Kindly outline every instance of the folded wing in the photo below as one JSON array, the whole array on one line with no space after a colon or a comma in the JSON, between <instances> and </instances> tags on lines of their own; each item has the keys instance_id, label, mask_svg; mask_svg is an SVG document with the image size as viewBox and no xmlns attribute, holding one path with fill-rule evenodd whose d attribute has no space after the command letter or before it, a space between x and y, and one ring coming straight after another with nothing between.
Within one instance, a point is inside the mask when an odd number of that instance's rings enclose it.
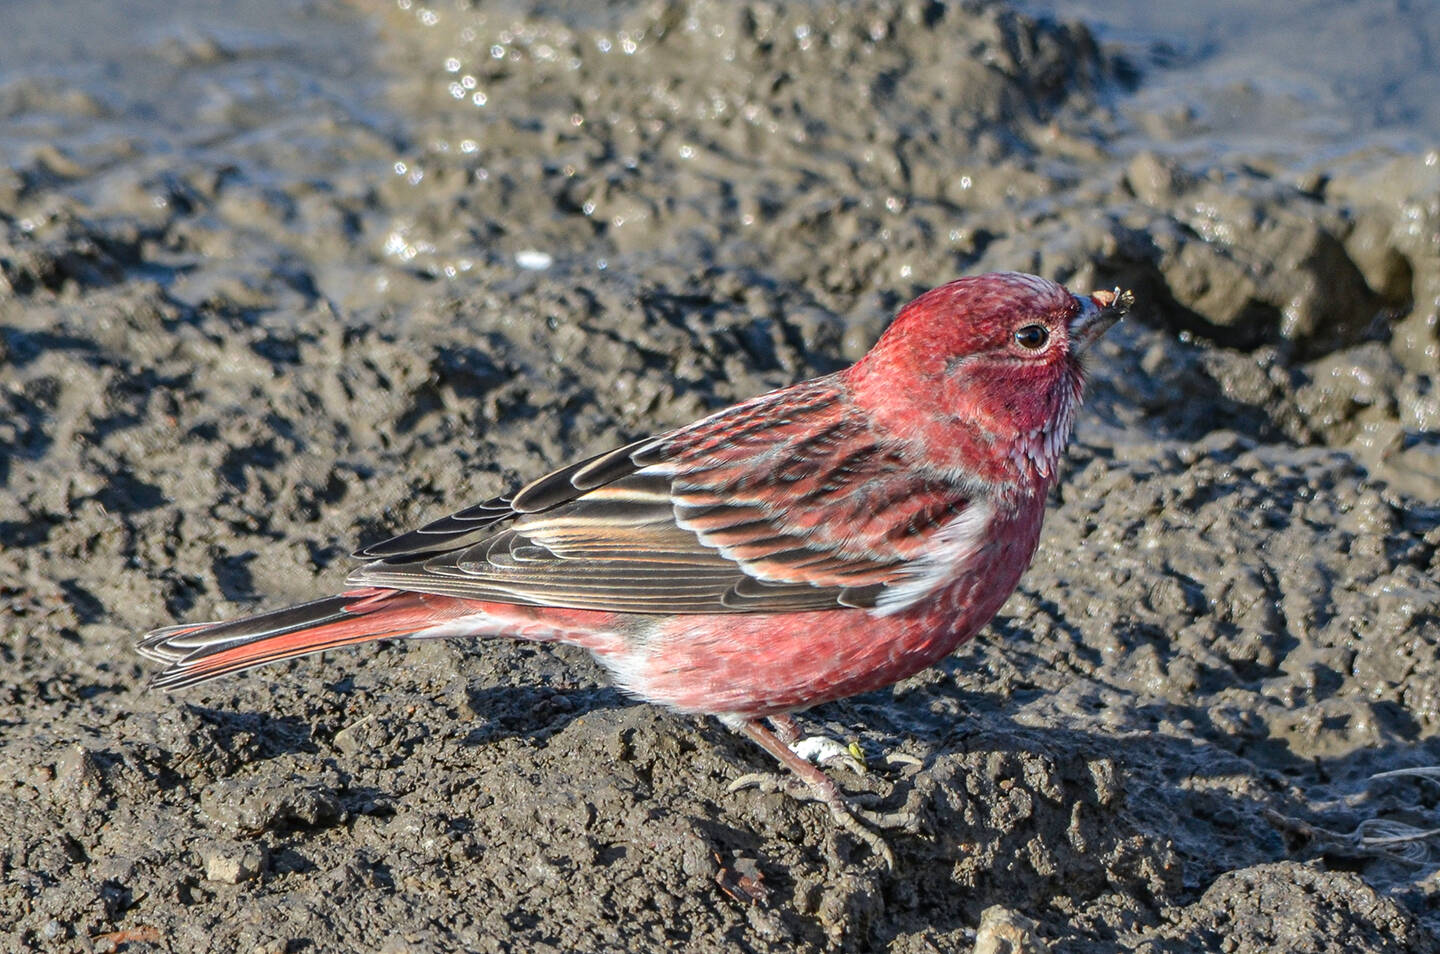
<instances>
[{"instance_id":1,"label":"folded wing","mask_svg":"<svg viewBox=\"0 0 1440 954\"><path fill-rule=\"evenodd\" d=\"M476 599L633 613L714 613L775 612L874 607L886 589L913 579L936 533L971 507L970 494L958 481L921 474L853 408L833 376L774 392L663 436L643 440L543 476L508 498L496 498L357 553L370 561L353 574L350 582Z\"/></svg>"}]
</instances>

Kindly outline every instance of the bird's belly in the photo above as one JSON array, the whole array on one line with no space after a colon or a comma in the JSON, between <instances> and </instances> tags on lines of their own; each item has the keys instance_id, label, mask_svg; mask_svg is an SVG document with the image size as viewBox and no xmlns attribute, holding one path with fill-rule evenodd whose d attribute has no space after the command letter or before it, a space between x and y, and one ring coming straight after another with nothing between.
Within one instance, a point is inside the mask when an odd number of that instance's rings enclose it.
<instances>
[{"instance_id":1,"label":"bird's belly","mask_svg":"<svg viewBox=\"0 0 1440 954\"><path fill-rule=\"evenodd\" d=\"M795 710L889 685L934 663L970 634L941 625L874 617L862 610L794 614L787 616L737 616L713 627L688 627L679 619L660 636L664 649L653 643L638 668L616 667L616 680L641 697L684 711L759 716Z\"/></svg>"},{"instance_id":2,"label":"bird's belly","mask_svg":"<svg viewBox=\"0 0 1440 954\"><path fill-rule=\"evenodd\" d=\"M638 637L623 653L597 653L622 687L643 699L689 712L757 717L804 709L817 704L888 686L937 662L986 625L1012 591L1029 560L1034 545L1022 545L1021 552L987 552L956 579L909 609L884 616L860 609L771 615L749 614L668 617Z\"/></svg>"}]
</instances>

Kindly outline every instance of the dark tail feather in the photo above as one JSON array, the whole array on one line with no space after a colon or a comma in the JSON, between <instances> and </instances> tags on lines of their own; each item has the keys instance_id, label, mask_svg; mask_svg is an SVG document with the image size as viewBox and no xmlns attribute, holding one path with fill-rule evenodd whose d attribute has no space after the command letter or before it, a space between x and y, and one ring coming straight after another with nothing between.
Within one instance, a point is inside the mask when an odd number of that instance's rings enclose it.
<instances>
[{"instance_id":1,"label":"dark tail feather","mask_svg":"<svg viewBox=\"0 0 1440 954\"><path fill-rule=\"evenodd\" d=\"M405 637L456 614L440 611L425 595L379 588L365 588L303 604L228 621L166 627L146 634L138 644L139 653L168 664L151 683L158 688L174 689L273 662L373 640Z\"/></svg>"}]
</instances>

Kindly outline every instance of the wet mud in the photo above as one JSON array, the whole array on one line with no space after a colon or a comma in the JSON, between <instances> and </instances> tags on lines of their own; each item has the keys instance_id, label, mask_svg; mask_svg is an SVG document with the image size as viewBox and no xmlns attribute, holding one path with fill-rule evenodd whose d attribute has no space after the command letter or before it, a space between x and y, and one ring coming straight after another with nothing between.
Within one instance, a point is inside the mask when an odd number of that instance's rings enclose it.
<instances>
[{"instance_id":1,"label":"wet mud","mask_svg":"<svg viewBox=\"0 0 1440 954\"><path fill-rule=\"evenodd\" d=\"M1440 920L1440 657L1440 157L1391 142L1306 158L1197 157L1184 122L1145 94L1160 66L1080 22L983 2L441 6L273 2L238 19L183 6L162 28L116 24L66 72L33 52L0 81L0 826L0 948L42 951L1003 951L1436 951ZM171 696L148 691L134 636L168 621L215 618L334 591L357 545L490 495L553 466L856 359L910 295L955 276L996 269L1033 270L1081 289L1133 287L1140 306L1097 350L1089 395L1034 565L995 622L970 647L895 688L812 710L802 724L859 743L868 771L834 770L842 786L918 812L921 831L890 839L899 867L887 871L811 804L727 786L767 758L720 727L625 699L582 651L500 642L388 644L299 661Z\"/></svg>"}]
</instances>

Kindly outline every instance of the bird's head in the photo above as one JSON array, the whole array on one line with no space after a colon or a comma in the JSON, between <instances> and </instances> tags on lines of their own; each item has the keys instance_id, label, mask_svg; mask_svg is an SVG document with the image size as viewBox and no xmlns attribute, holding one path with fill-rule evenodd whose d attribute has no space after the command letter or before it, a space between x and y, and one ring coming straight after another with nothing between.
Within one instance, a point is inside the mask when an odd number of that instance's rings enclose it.
<instances>
[{"instance_id":1,"label":"bird's head","mask_svg":"<svg viewBox=\"0 0 1440 954\"><path fill-rule=\"evenodd\" d=\"M945 468L959 468L986 482L1051 481L1084 388L1083 354L1133 303L1133 295L1118 290L1077 296L1055 282L1022 273L996 273L958 279L923 294L906 305L871 351L844 374L855 396L887 432L923 448L925 459Z\"/></svg>"}]
</instances>

